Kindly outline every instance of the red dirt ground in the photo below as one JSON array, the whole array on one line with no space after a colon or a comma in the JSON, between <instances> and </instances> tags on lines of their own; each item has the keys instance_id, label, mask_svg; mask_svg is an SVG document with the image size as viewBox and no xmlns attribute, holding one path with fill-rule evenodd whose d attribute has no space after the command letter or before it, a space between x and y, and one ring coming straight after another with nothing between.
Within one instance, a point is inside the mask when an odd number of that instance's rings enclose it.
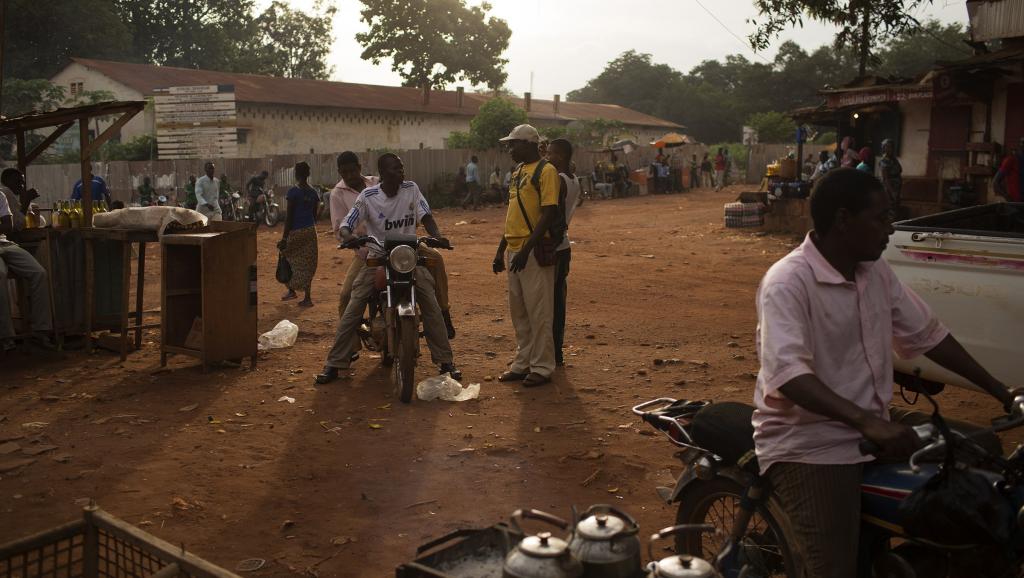
<instances>
[{"instance_id":1,"label":"red dirt ground","mask_svg":"<svg viewBox=\"0 0 1024 578\"><path fill-rule=\"evenodd\" d=\"M168 372L159 372L158 333L148 333L142 350L122 364L111 352L5 359L0 393L0 440L24 435L14 443L31 448L32 441L59 446L29 465L0 474L0 543L74 519L90 498L117 516L232 571L240 560L259 556L269 563L254 575L386 576L401 562L412 560L417 545L457 528L491 526L519 507L534 507L567 516L571 504L616 503L637 517L646 533L673 523L674 509L659 502L654 487L670 484L681 469L667 440L652 436L628 409L643 400L663 396L750 401L757 364L753 343L755 287L765 270L798 242L796 238L724 229L721 209L740 189L588 202L577 211L571 233L575 242L570 282L567 367L546 387L530 390L486 380L503 372L515 346L505 298L505 279L491 274L490 263L500 232L504 209L437 211L438 222L457 247L447 258L458 338L452 343L467 382L482 382L481 399L462 403L416 401L405 407L392 396L387 373L364 354L350 378L322 388L311 385L334 335L338 292L351 256L323 235L312 310L279 301L282 289L272 278L279 230L260 229L260 331L266 331L283 318L297 323L301 332L296 347L261 355L257 371L225 367L204 375L190 358L172 357ZM981 423L997 411L995 403L977 393L956 390L942 395L948 415ZM159 302L159 280L150 274L146 302ZM0 467L26 457L17 452L0 456ZM683 363L654 367L654 358L680 358ZM426 357L420 362L420 375L435 373ZM296 398L294 405L276 401L282 394ZM45 421L38 431L21 425Z\"/></svg>"}]
</instances>

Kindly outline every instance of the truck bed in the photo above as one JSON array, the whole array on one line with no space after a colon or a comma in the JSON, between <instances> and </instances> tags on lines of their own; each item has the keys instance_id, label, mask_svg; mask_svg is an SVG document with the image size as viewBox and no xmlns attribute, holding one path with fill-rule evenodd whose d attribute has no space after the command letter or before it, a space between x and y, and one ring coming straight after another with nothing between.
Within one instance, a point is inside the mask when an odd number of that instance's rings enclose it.
<instances>
[{"instance_id":1,"label":"truck bed","mask_svg":"<svg viewBox=\"0 0 1024 578\"><path fill-rule=\"evenodd\" d=\"M1000 203L955 210L899 222L883 256L901 280L923 298L958 340L994 375L1010 386L1024 386L1024 364L1020 360L1024 335L1024 203ZM925 379L971 388L969 383L923 358L896 361L896 370L908 374L920 368Z\"/></svg>"}]
</instances>

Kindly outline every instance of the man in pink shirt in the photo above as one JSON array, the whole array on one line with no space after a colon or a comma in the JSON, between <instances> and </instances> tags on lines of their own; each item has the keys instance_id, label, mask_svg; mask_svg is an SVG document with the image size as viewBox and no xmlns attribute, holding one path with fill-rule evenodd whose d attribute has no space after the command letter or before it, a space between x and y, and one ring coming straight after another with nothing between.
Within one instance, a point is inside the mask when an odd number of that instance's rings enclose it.
<instances>
[{"instance_id":1,"label":"man in pink shirt","mask_svg":"<svg viewBox=\"0 0 1024 578\"><path fill-rule=\"evenodd\" d=\"M899 281L881 255L892 232L890 202L881 184L873 175L845 167L829 172L816 183L810 202L814 228L800 246L769 269L757 292L759 374L755 391L754 438L758 462L790 522L799 566L797 575L812 578L851 578L856 575L862 464L875 458L862 455L857 447L863 438L875 442L886 456L904 457L917 448L918 440L910 426L890 420L889 404L893 393L893 348L902 357L924 356L972 381L1008 408L1012 393L978 364L939 321L921 299Z\"/></svg>"}]
</instances>

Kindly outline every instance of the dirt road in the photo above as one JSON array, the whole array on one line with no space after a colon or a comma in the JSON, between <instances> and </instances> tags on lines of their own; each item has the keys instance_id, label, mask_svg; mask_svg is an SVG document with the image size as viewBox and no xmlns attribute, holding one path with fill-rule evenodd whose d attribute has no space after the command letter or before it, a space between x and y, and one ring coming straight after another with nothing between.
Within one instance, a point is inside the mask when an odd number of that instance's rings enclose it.
<instances>
[{"instance_id":1,"label":"dirt road","mask_svg":"<svg viewBox=\"0 0 1024 578\"><path fill-rule=\"evenodd\" d=\"M466 382L482 382L481 400L455 404L437 401L400 405L391 394L387 373L364 354L349 378L326 387L311 386L334 334L338 290L351 257L323 235L312 310L279 301L283 289L273 281L274 245L281 231L260 229L260 329L266 331L283 318L297 323L301 332L297 346L263 355L256 371L226 367L203 375L190 359L172 357L171 372L158 372L158 334L150 334L143 349L122 365L114 354L72 352L61 358L4 360L0 390L0 436L31 450L47 443L58 447L30 458L19 451L0 456L0 543L73 519L90 497L111 513L231 570L246 557L269 560L258 576L283 576L310 571L321 576L386 576L398 563L413 559L415 546L456 528L489 526L519 507L534 507L567 516L571 504L615 503L633 513L646 531L671 524L675 511L657 501L654 486L669 485L680 470L669 442L653 436L628 412L631 405L656 396L750 400L757 364L753 344L753 294L764 270L793 246L797 239L724 229L721 205L735 197L736 189L585 203L575 214L569 304L567 366L548 387L528 390L490 380L504 370L515 345L505 299L505 279L490 273L490 263L501 228L503 209L437 211L438 222L458 248L447 257L458 338L452 343ZM943 396L950 415L981 421L997 408L982 395L954 391ZM151 279L146 300L158 301L158 283ZM655 366L654 358L679 358L683 363ZM26 458L35 462L9 471L4 465ZM427 359L420 360L420 374L435 373ZM296 403L277 402L285 394Z\"/></svg>"}]
</instances>

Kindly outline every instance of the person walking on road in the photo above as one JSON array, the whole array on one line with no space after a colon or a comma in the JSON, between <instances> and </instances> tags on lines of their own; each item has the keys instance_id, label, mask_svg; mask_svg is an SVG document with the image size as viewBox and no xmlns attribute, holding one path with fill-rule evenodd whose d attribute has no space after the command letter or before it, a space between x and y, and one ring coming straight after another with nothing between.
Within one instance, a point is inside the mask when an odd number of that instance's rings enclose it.
<instances>
[{"instance_id":1,"label":"person walking on road","mask_svg":"<svg viewBox=\"0 0 1024 578\"><path fill-rule=\"evenodd\" d=\"M721 190L725 185L726 161L723 148L719 148L714 160L714 165L715 177L714 182L716 191Z\"/></svg>"},{"instance_id":2,"label":"person walking on road","mask_svg":"<svg viewBox=\"0 0 1024 578\"><path fill-rule=\"evenodd\" d=\"M463 199L461 207L465 209L470 203L475 211L479 208L479 200L481 188L479 177L478 161L478 157L474 155L466 166L465 171L466 195Z\"/></svg>"},{"instance_id":3,"label":"person walking on road","mask_svg":"<svg viewBox=\"0 0 1024 578\"><path fill-rule=\"evenodd\" d=\"M709 157L709 153L705 152L700 165L700 174L701 172L700 187L705 188L713 186L713 167Z\"/></svg>"},{"instance_id":4,"label":"person walking on road","mask_svg":"<svg viewBox=\"0 0 1024 578\"><path fill-rule=\"evenodd\" d=\"M212 221L222 221L222 212L219 201L220 188L220 184L218 179L214 177L215 166L212 161L207 161L204 166L204 175L195 181L194 189L195 193L196 210Z\"/></svg>"},{"instance_id":5,"label":"person walking on road","mask_svg":"<svg viewBox=\"0 0 1024 578\"><path fill-rule=\"evenodd\" d=\"M304 291L304 299L297 304L301 307L312 307L311 294L311 286L318 264L318 249L315 224L315 220L319 204L319 196L316 190L307 183L311 172L310 167L307 162L299 162L293 167L297 184L287 192L287 211L282 238L279 245L283 249L285 257L292 269L292 275L287 284L288 290L281 300L297 299L297 290Z\"/></svg>"},{"instance_id":6,"label":"person walking on road","mask_svg":"<svg viewBox=\"0 0 1024 578\"><path fill-rule=\"evenodd\" d=\"M556 168L541 158L538 145L540 139L538 131L532 125L524 124L516 127L499 141L510 149L512 158L518 165L513 175L504 231L492 266L495 275L506 269L506 248L508 252L508 293L510 311L517 338L517 352L509 370L498 377L501 382L521 381L525 387L539 386L549 382L555 367L553 330L555 279L555 244L547 232L560 220L558 212L561 181Z\"/></svg>"},{"instance_id":7,"label":"person walking on road","mask_svg":"<svg viewBox=\"0 0 1024 578\"><path fill-rule=\"evenodd\" d=\"M575 173L572 161L573 147L568 140L559 138L551 141L548 150L548 158L558 171L561 182L559 207L564 216L564 226L567 231L570 222L580 199L581 188L579 180ZM560 366L564 365L563 349L567 306L567 279L570 270L571 254L571 242L566 232L561 243L556 248L554 299L553 338L556 365Z\"/></svg>"}]
</instances>

